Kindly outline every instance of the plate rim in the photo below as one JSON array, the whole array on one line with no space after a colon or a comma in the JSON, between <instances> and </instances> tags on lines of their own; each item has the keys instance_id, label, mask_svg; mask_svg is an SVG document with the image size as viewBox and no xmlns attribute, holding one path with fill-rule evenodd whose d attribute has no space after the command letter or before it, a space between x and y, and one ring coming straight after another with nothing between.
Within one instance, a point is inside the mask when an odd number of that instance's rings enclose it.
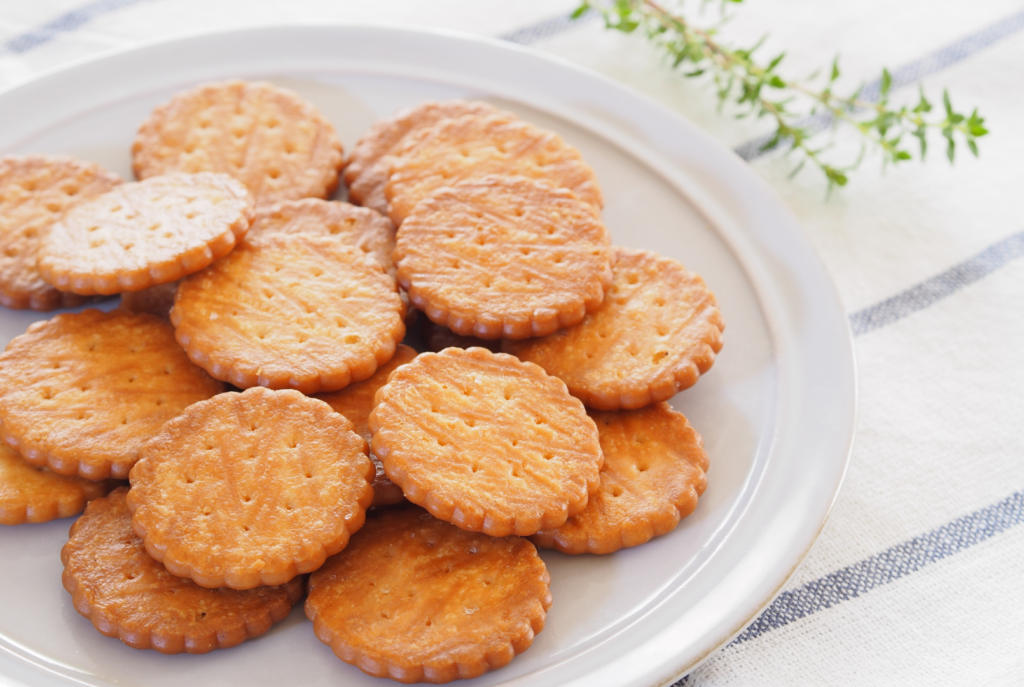
<instances>
[{"instance_id":1,"label":"plate rim","mask_svg":"<svg viewBox=\"0 0 1024 687\"><path fill-rule=\"evenodd\" d=\"M115 48L59 65L0 89L0 103L36 88L45 88L46 82L66 77L74 71L93 69L139 54L155 52L192 41L235 39L263 33L312 32L356 32L386 34L407 39L454 42L464 49L495 50L501 54L547 63L642 106L636 117L667 121L713 152L718 167L737 175L738 183L754 194L753 203L780 219L791 249L798 250L805 265L811 267L823 291L817 295L834 306L841 319L842 340L849 379L848 415L844 424L846 430L842 463L826 506L817 515L812 533L806 531L802 548L785 573L774 573L770 591L754 602L739 620L722 630L698 655L687 657L682 663L663 660L656 670L629 677L629 685L659 685L674 680L695 667L740 633L780 592L810 552L831 513L848 470L856 426L857 390L856 362L849 323L836 288L815 249L797 222L772 189L733 153L678 114L644 93L640 93L617 81L569 61L493 38L445 30L372 23L319 23L297 22L273 26L254 26L187 33ZM671 183L672 187L684 195L706 219L713 230L725 241L747 275L762 306L762 312L776 344L780 323L771 321L774 311L764 304L771 295L762 291L763 274L758 279L750 270L758 264L750 252L746 230L732 227L733 221L716 200L714 188L676 168L669 155L652 150L626 151ZM622 149L621 134L599 116L565 116L565 109L545 100L522 98L524 102L568 119ZM0 638L0 653L16 656L6 645L6 638ZM570 684L592 684L593 674L574 680ZM18 144L0 135L0 150ZM532 673L504 684L525 684L533 677ZM776 364L781 370L786 363L776 353ZM31 665L47 669L33 661Z\"/></svg>"}]
</instances>

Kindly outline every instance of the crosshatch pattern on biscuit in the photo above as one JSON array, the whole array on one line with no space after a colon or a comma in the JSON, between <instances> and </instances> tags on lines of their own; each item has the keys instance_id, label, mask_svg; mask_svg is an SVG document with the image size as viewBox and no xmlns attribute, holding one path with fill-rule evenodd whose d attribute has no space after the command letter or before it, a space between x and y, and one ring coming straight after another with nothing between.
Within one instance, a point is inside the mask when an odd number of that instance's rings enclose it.
<instances>
[{"instance_id":1,"label":"crosshatch pattern on biscuit","mask_svg":"<svg viewBox=\"0 0 1024 687\"><path fill-rule=\"evenodd\" d=\"M107 313L92 309L76 314L66 314L32 325L26 333L14 339L0 358L0 435L29 461L63 474L78 475L91 479L126 478L143 444L188 406L222 392L223 385L192 364L176 342L171 327L153 316L117 310Z\"/></svg>"},{"instance_id":2,"label":"crosshatch pattern on biscuit","mask_svg":"<svg viewBox=\"0 0 1024 687\"><path fill-rule=\"evenodd\" d=\"M70 208L96 196L106 193L121 183L121 178L95 164L66 156L33 154L24 156L6 156L0 159L0 304L8 308L46 311L61 307L76 307L87 300L76 294L58 291L40 276L37 266L39 248L53 224L61 220Z\"/></svg>"},{"instance_id":3,"label":"crosshatch pattern on biscuit","mask_svg":"<svg viewBox=\"0 0 1024 687\"><path fill-rule=\"evenodd\" d=\"M610 235L593 208L577 199L570 191L522 177L491 175L437 190L415 207L402 226L395 252L399 284L408 291L410 300L432 320L460 334L488 339L543 336L580 322L587 312L599 308L612 281Z\"/></svg>"},{"instance_id":4,"label":"crosshatch pattern on biscuit","mask_svg":"<svg viewBox=\"0 0 1024 687\"><path fill-rule=\"evenodd\" d=\"M623 548L637 546L672 530L696 508L699 496L705 491L708 462L701 438L683 415L662 402L638 410L590 413L598 428L605 461L600 473L601 487L591 495L586 508L557 529L538 533L530 538L536 545L574 554L585 553L607 554Z\"/></svg>"},{"instance_id":5,"label":"crosshatch pattern on biscuit","mask_svg":"<svg viewBox=\"0 0 1024 687\"><path fill-rule=\"evenodd\" d=\"M341 658L369 674L409 682L422 681L441 682L474 677L507 664L516 655L526 650L543 627L551 601L548 571L531 543L518 537L494 538L464 531L436 519L419 508L407 508L374 516L354 538L348 550L330 559L324 567L312 575L305 613L313 620L316 635Z\"/></svg>"},{"instance_id":6,"label":"crosshatch pattern on biscuit","mask_svg":"<svg viewBox=\"0 0 1024 687\"><path fill-rule=\"evenodd\" d=\"M456 118L469 114L480 116L502 113L494 106L478 101L453 100L442 102L429 101L398 112L390 118L376 122L356 143L344 172L344 178L349 187L349 196L352 202L371 208L383 214L388 214L388 205L384 190L387 182L391 167L390 155L402 145L404 141L419 131L430 127L444 119Z\"/></svg>"},{"instance_id":7,"label":"crosshatch pattern on biscuit","mask_svg":"<svg viewBox=\"0 0 1024 687\"><path fill-rule=\"evenodd\" d=\"M190 358L217 378L241 387L295 388L305 393L336 390L368 377L391 358L398 342L405 336L404 307L393 279L385 273L383 267L360 250L327 237L267 234L254 243L244 243L229 256L181 283L172 316L178 341L188 351Z\"/></svg>"},{"instance_id":8,"label":"crosshatch pattern on biscuit","mask_svg":"<svg viewBox=\"0 0 1024 687\"><path fill-rule=\"evenodd\" d=\"M165 654L188 653L198 654L231 647L267 632L272 625L285 619L304 592L304 583L300 578L281 586L263 587L245 591L203 588L191 581L171 574L147 554L141 540L132 532L131 517L125 502L126 488L120 488L104 498L94 501L72 527L68 542L60 553L64 566L63 585L72 596L74 608L91 621L98 631L137 649L153 649Z\"/></svg>"},{"instance_id":9,"label":"crosshatch pattern on biscuit","mask_svg":"<svg viewBox=\"0 0 1024 687\"><path fill-rule=\"evenodd\" d=\"M480 116L468 115L455 119L447 119L410 137L395 153L385 191L389 204L389 213L396 225L400 225L418 203L437 189L466 179L482 177L488 174L519 175L548 181L556 188L567 188L598 210L603 206L603 197L593 170L583 161L579 152L564 142L558 135L505 115Z\"/></svg>"},{"instance_id":10,"label":"crosshatch pattern on biscuit","mask_svg":"<svg viewBox=\"0 0 1024 687\"><path fill-rule=\"evenodd\" d=\"M227 175L203 173L168 175L122 185L103 195L73 208L54 226L40 249L39 269L43 278L59 288L86 295L98 294L109 295L126 291L135 291L176 280L200 270L231 251L248 230L253 218L251 199L244 186Z\"/></svg>"},{"instance_id":11,"label":"crosshatch pattern on biscuit","mask_svg":"<svg viewBox=\"0 0 1024 687\"><path fill-rule=\"evenodd\" d=\"M676 261L648 252L617 247L613 282L602 307L587 316L581 324L541 339L503 342L503 350L524 360L534 362L566 383L570 391L589 407L601 410L634 409L670 398L681 390L690 387L711 367L722 344L723 320L714 297L700 276L687 270Z\"/></svg>"},{"instance_id":12,"label":"crosshatch pattern on biscuit","mask_svg":"<svg viewBox=\"0 0 1024 687\"><path fill-rule=\"evenodd\" d=\"M134 172L139 179L175 172L193 173L207 171L230 174L247 186L257 205L309 197L326 198L335 190L343 160L342 147L332 126L314 106L291 91L266 82L229 81L205 84L178 94L168 102L156 108L140 128L132 148Z\"/></svg>"},{"instance_id":13,"label":"crosshatch pattern on biscuit","mask_svg":"<svg viewBox=\"0 0 1024 687\"><path fill-rule=\"evenodd\" d=\"M464 529L500 536L516 533L522 536L557 526L586 505L588 493L597 487L601 456L596 428L577 400L568 395L563 384L535 366L479 348L464 350L451 348L439 354L422 354L413 362L398 369L379 393L369 424L373 437L373 451L381 458L390 479L401 486L408 499L427 508L433 514Z\"/></svg>"},{"instance_id":14,"label":"crosshatch pattern on biscuit","mask_svg":"<svg viewBox=\"0 0 1024 687\"><path fill-rule=\"evenodd\" d=\"M202 586L247 589L266 584L282 584L299 574L317 569L326 558L345 547L351 533L359 529L373 496L370 485L374 472L365 441L353 431L351 423L324 403L291 390L273 391L258 387L239 393L225 393L189 408L148 443L131 474L132 489L128 497L136 533L145 540L147 551L175 574L190 577Z\"/></svg>"}]
</instances>

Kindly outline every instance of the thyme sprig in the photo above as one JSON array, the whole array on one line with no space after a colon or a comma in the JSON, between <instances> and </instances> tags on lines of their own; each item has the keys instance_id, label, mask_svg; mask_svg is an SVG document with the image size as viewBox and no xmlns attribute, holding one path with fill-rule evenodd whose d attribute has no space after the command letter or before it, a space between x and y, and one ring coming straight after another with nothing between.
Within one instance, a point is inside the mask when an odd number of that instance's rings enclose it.
<instances>
[{"instance_id":1,"label":"thyme sprig","mask_svg":"<svg viewBox=\"0 0 1024 687\"><path fill-rule=\"evenodd\" d=\"M609 4L585 0L572 15L578 17L589 11L599 12L607 28L627 33L642 32L671 59L672 65L688 77L711 76L721 109L728 101L740 108L739 117L771 118L776 130L760 148L761 152L785 146L802 157L791 174L796 175L808 161L819 168L827 178L829 191L848 182L848 173L861 163L868 148L880 151L884 166L914 159L908 141L917 138L920 160L926 158L929 131L939 131L946 142L946 157L953 163L958 142L965 143L974 157L978 155L977 139L989 133L976 108L969 116L954 109L948 91L943 92L942 109L936 110L920 87L916 104L896 107L889 104L893 81L889 70L883 69L875 98L865 95L863 85L847 96L833 90L841 74L837 56L821 83L818 74L801 81L785 78L778 70L786 55L781 53L764 62L753 57L765 38L748 48L730 48L719 41L718 27L703 28L695 26L678 10L671 11L655 0L616 0ZM821 143L820 128L812 125L815 116L823 116L833 128L840 123L848 124L861 134L861 151L854 161L841 165L828 161L824 155L831 143ZM722 0L735 3L743 0Z\"/></svg>"}]
</instances>

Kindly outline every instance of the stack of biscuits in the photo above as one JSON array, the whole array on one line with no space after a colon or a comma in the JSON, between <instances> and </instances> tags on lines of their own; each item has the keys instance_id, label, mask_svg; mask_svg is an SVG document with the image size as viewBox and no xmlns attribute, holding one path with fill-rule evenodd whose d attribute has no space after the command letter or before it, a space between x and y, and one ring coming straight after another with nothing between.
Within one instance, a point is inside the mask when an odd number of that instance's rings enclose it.
<instances>
[{"instance_id":1,"label":"stack of biscuits","mask_svg":"<svg viewBox=\"0 0 1024 687\"><path fill-rule=\"evenodd\" d=\"M666 401L707 372L721 347L723 323L714 298L699 276L655 253L612 246L601 216L602 194L594 172L565 140L484 102L427 102L375 123L346 159L330 122L299 95L269 84L234 81L200 85L159 106L141 126L133 148L135 183L69 157L38 155L0 158L0 303L46 311L120 293L119 308L59 314L12 340L0 362L0 524L38 522L81 513L62 552L65 589L99 631L137 648L196 653L232 646L264 633L302 598L316 635L342 659L369 674L407 682L469 679L502 666L530 646L551 605L549 575L536 547L604 555L667 533L696 508L708 465L699 434ZM342 173L351 204L331 200Z\"/></svg>"}]
</instances>

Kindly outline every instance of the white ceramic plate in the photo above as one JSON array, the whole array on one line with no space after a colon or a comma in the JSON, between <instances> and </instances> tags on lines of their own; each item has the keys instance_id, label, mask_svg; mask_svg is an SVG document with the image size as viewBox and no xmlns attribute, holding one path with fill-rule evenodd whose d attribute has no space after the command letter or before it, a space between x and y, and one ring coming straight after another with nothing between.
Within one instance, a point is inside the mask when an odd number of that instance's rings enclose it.
<instances>
[{"instance_id":1,"label":"white ceramic plate","mask_svg":"<svg viewBox=\"0 0 1024 687\"><path fill-rule=\"evenodd\" d=\"M703 435L710 462L708 487L696 511L672 533L641 547L602 557L544 553L552 578L553 609L532 648L509 665L468 685L659 687L685 673L740 631L769 602L801 561L820 531L842 481L852 441L856 396L852 348L845 315L828 275L785 207L739 159L665 108L591 72L504 43L463 36L376 27L309 26L258 29L198 36L121 51L47 74L0 94L0 153L45 152L74 154L130 177L129 149L135 130L153 107L181 89L212 78L265 78L295 89L323 109L349 148L374 119L426 98L481 97L565 136L595 169L608 201L604 216L616 244L653 249L701 272L717 295L727 324L724 349L711 372L673 401ZM0 684L53 685L359 685L384 684L341 662L316 639L300 608L265 637L233 649L196 657L134 650L99 634L75 612L61 586L59 553L71 521L0 529ZM4 344L44 314L1 310L0 332Z\"/></svg>"}]
</instances>

